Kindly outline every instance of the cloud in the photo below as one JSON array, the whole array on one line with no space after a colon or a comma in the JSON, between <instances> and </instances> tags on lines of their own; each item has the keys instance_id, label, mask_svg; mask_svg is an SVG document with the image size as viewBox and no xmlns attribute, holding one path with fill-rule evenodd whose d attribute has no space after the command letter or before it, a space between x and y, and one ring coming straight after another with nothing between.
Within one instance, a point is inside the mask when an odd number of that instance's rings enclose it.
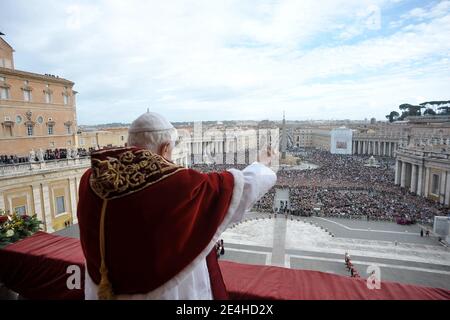
<instances>
[{"instance_id":1,"label":"cloud","mask_svg":"<svg viewBox=\"0 0 450 320\"><path fill-rule=\"evenodd\" d=\"M31 4L27 1L6 0L0 18L5 24L7 39L16 49L15 67L35 72L58 74L74 81L79 92L77 114L81 123L127 122L149 108L165 113L172 120L253 119L280 118L282 108L295 118L350 118L381 117L399 104L420 95L430 100L447 99L443 85L449 81L450 45L447 38L450 33L450 15L446 10L447 1L426 4L412 17L413 8L399 10L397 1L380 0L268 1L137 1L53 1ZM404 19L394 30L383 26ZM330 110L324 114L324 105Z\"/></svg>"}]
</instances>

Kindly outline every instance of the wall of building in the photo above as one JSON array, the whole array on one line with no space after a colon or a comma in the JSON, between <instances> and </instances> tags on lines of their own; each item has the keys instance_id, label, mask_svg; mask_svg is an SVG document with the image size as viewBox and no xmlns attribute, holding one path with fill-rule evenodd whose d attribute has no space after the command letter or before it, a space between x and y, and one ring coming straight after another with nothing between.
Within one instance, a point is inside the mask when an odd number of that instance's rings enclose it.
<instances>
[{"instance_id":1,"label":"wall of building","mask_svg":"<svg viewBox=\"0 0 450 320\"><path fill-rule=\"evenodd\" d=\"M72 88L74 83L63 79L20 71L0 68L0 89L8 90L5 97L5 90L0 98L0 149L2 154L16 154L20 156L28 155L31 149L75 148L76 144L75 136L77 131L75 92ZM24 97L24 91L31 92L31 101L26 101ZM28 126L32 127L31 135L29 135ZM49 100L45 100L48 93Z\"/></svg>"},{"instance_id":2,"label":"wall of building","mask_svg":"<svg viewBox=\"0 0 450 320\"><path fill-rule=\"evenodd\" d=\"M71 159L45 162L41 163L31 163L14 166L16 168L8 167L8 172L3 172L0 176L0 207L10 212L18 211L19 213L31 215L36 214L40 220L44 222L44 231L51 232L65 228L68 223L77 223L76 213L76 209L78 198L78 190L80 179L82 175L90 165L90 159L86 158L84 159ZM58 207L58 201L61 201Z\"/></svg>"},{"instance_id":3,"label":"wall of building","mask_svg":"<svg viewBox=\"0 0 450 320\"><path fill-rule=\"evenodd\" d=\"M450 151L438 151L438 152L422 150L422 148L411 147L401 147L397 152L395 172L395 183L415 194L422 196L450 207Z\"/></svg>"}]
</instances>

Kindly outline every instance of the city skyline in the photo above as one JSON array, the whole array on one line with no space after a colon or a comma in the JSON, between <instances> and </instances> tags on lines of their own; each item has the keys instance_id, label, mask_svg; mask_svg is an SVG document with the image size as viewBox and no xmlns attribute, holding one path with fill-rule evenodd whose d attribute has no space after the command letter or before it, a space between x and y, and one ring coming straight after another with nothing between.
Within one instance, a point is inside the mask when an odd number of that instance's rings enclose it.
<instances>
[{"instance_id":1,"label":"city skyline","mask_svg":"<svg viewBox=\"0 0 450 320\"><path fill-rule=\"evenodd\" d=\"M4 37L14 48L16 69L57 75L75 81L78 123L85 125L119 122L128 123L148 109L164 114L172 122L244 120L280 120L284 109L289 120L370 119L385 120L385 115L403 103L415 104L432 100L448 100L450 43L445 39L450 32L450 1L422 1L388 0L360 1L283 1L243 2L231 1L182 3L87 1L33 3L7 0L2 3L0 15Z\"/></svg>"}]
</instances>

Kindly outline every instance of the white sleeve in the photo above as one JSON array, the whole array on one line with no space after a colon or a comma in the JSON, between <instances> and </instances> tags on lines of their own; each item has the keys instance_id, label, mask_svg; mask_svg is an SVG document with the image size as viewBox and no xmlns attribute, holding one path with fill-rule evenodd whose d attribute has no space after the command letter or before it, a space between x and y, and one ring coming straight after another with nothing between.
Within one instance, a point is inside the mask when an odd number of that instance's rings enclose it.
<instances>
[{"instance_id":1,"label":"white sleeve","mask_svg":"<svg viewBox=\"0 0 450 320\"><path fill-rule=\"evenodd\" d=\"M275 185L277 178L275 172L266 166L258 162L254 162L241 171L234 169L227 170L234 175L235 181L243 180L243 189L242 193L233 194L232 198L232 202L237 204L233 210L235 212L228 212L232 216L227 224L231 224L241 220L246 210L250 209L255 203L258 200Z\"/></svg>"}]
</instances>

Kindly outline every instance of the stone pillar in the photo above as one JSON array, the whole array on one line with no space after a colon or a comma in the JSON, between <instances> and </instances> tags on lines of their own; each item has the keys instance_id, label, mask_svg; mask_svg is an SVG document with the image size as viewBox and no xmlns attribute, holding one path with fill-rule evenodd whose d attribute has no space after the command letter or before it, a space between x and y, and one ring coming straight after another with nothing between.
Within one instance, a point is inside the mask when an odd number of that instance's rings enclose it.
<instances>
[{"instance_id":1,"label":"stone pillar","mask_svg":"<svg viewBox=\"0 0 450 320\"><path fill-rule=\"evenodd\" d=\"M4 195L2 191L0 191L0 209L6 210L5 204L4 201Z\"/></svg>"},{"instance_id":2,"label":"stone pillar","mask_svg":"<svg viewBox=\"0 0 450 320\"><path fill-rule=\"evenodd\" d=\"M401 172L400 185L403 189L405 187L406 179L406 162L402 162Z\"/></svg>"},{"instance_id":3,"label":"stone pillar","mask_svg":"<svg viewBox=\"0 0 450 320\"><path fill-rule=\"evenodd\" d=\"M358 142L358 154L361 155L362 153L362 146L363 144L361 140L359 141Z\"/></svg>"},{"instance_id":4,"label":"stone pillar","mask_svg":"<svg viewBox=\"0 0 450 320\"><path fill-rule=\"evenodd\" d=\"M42 184L42 190L44 205L44 213L43 213L45 217L45 231L49 233L50 233L54 232L53 225L52 226L53 220L53 216L51 210L51 206L50 202L53 200L50 197L50 192L49 187L47 183L43 183L45 184Z\"/></svg>"},{"instance_id":5,"label":"stone pillar","mask_svg":"<svg viewBox=\"0 0 450 320\"><path fill-rule=\"evenodd\" d=\"M396 160L395 173L395 185L399 185L400 179L399 180L401 168L401 164L400 160Z\"/></svg>"},{"instance_id":6,"label":"stone pillar","mask_svg":"<svg viewBox=\"0 0 450 320\"><path fill-rule=\"evenodd\" d=\"M421 164L420 166L419 164L418 177L417 192L416 190L417 195L422 196L423 186L423 165Z\"/></svg>"},{"instance_id":7,"label":"stone pillar","mask_svg":"<svg viewBox=\"0 0 450 320\"><path fill-rule=\"evenodd\" d=\"M34 212L30 213L32 214L36 214L38 219L44 222L45 218L43 212L42 213L41 193L41 189L39 184L33 184L32 186L32 190L34 206Z\"/></svg>"},{"instance_id":8,"label":"stone pillar","mask_svg":"<svg viewBox=\"0 0 450 320\"><path fill-rule=\"evenodd\" d=\"M445 171L441 173L440 183L439 194L439 202L442 204L444 204L445 200L445 196L446 178L446 173Z\"/></svg>"},{"instance_id":9,"label":"stone pillar","mask_svg":"<svg viewBox=\"0 0 450 320\"><path fill-rule=\"evenodd\" d=\"M429 189L430 173L430 169L431 168L427 167L425 169L426 174L425 172L424 190L424 197L428 197L429 193Z\"/></svg>"},{"instance_id":10,"label":"stone pillar","mask_svg":"<svg viewBox=\"0 0 450 320\"><path fill-rule=\"evenodd\" d=\"M444 204L448 206L450 205L450 171L447 171L446 174L446 183L445 196L445 200Z\"/></svg>"},{"instance_id":11,"label":"stone pillar","mask_svg":"<svg viewBox=\"0 0 450 320\"><path fill-rule=\"evenodd\" d=\"M381 141L378 141L378 154L377 152L378 156L382 156L382 154Z\"/></svg>"},{"instance_id":12,"label":"stone pillar","mask_svg":"<svg viewBox=\"0 0 450 320\"><path fill-rule=\"evenodd\" d=\"M366 154L366 149L367 141L363 141L363 150L362 154Z\"/></svg>"},{"instance_id":13,"label":"stone pillar","mask_svg":"<svg viewBox=\"0 0 450 320\"><path fill-rule=\"evenodd\" d=\"M355 147L356 143L353 139L352 144L352 154L355 154Z\"/></svg>"},{"instance_id":14,"label":"stone pillar","mask_svg":"<svg viewBox=\"0 0 450 320\"><path fill-rule=\"evenodd\" d=\"M71 205L71 209L72 223L74 224L78 222L77 217L77 196L76 198L77 192L77 185L75 179L76 178L70 178L69 181L69 194Z\"/></svg>"},{"instance_id":15,"label":"stone pillar","mask_svg":"<svg viewBox=\"0 0 450 320\"><path fill-rule=\"evenodd\" d=\"M412 164L411 181L410 191L413 193L416 193L417 189L417 165L413 164Z\"/></svg>"}]
</instances>

